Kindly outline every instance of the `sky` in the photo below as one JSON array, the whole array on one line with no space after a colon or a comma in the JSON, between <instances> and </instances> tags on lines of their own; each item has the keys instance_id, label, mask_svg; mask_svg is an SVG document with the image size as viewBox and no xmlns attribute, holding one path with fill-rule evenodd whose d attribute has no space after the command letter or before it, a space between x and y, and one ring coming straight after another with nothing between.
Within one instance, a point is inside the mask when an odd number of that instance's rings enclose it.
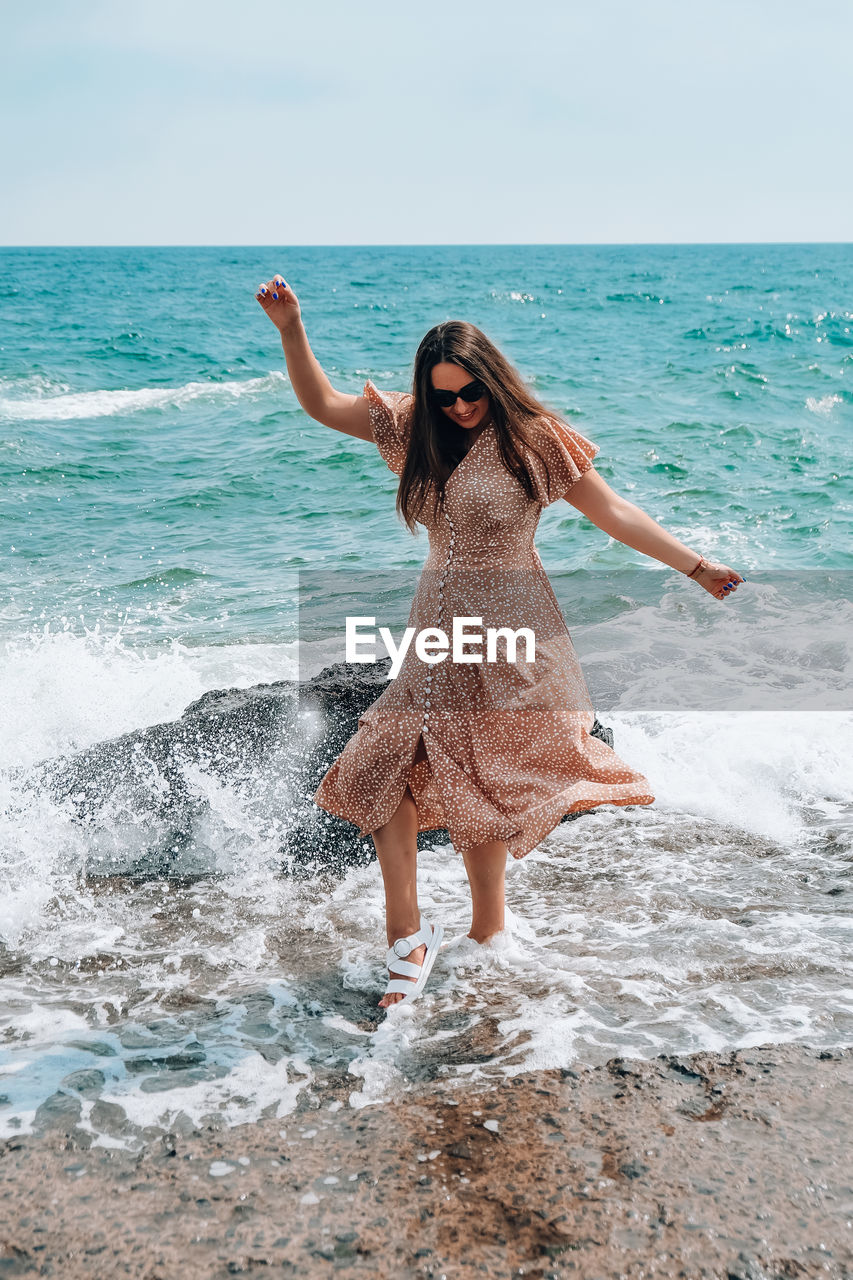
<instances>
[{"instance_id":1,"label":"sky","mask_svg":"<svg viewBox=\"0 0 853 1280\"><path fill-rule=\"evenodd\" d=\"M631 0L418 0L169 0L38 0L0 0L0 245L248 245L790 242L853 241L853 95L850 91L853 5L849 0Z\"/></svg>"}]
</instances>

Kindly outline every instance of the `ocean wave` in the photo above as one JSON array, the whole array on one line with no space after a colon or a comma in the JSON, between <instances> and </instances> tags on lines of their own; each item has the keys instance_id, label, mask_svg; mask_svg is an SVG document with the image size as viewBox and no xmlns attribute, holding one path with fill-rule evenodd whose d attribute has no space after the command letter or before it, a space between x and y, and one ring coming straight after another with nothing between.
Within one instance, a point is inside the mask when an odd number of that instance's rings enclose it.
<instances>
[{"instance_id":1,"label":"ocean wave","mask_svg":"<svg viewBox=\"0 0 853 1280\"><path fill-rule=\"evenodd\" d=\"M73 391L63 384L54 384L40 375L24 381L0 383L0 393L12 390L13 394L0 394L0 421L56 421L130 414L154 409L181 408L198 400L213 399L234 399L248 395L262 395L273 390L279 391L288 378L280 371L272 371L265 376L242 381L206 382L194 381L174 387L144 387L136 389Z\"/></svg>"}]
</instances>

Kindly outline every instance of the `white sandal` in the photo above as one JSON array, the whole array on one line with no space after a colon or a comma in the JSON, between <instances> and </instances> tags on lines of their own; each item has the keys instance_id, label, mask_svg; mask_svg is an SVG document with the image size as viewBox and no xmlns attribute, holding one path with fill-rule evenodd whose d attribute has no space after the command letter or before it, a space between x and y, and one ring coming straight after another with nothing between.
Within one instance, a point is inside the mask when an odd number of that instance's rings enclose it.
<instances>
[{"instance_id":1,"label":"white sandal","mask_svg":"<svg viewBox=\"0 0 853 1280\"><path fill-rule=\"evenodd\" d=\"M426 923L422 920L418 931L406 937L397 939L387 951L386 964L391 973L403 975L403 978L390 978L384 994L397 993L403 995L404 999L393 1003L399 1004L414 1000L423 990L436 958L443 936L443 926ZM403 958L421 944L426 944L427 948L422 965L418 965Z\"/></svg>"}]
</instances>

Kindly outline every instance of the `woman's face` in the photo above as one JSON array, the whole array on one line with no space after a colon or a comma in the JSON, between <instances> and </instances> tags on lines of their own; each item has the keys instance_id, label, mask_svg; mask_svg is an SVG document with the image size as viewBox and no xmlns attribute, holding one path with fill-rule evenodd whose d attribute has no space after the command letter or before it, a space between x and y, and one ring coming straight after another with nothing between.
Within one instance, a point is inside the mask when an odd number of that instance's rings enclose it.
<instances>
[{"instance_id":1,"label":"woman's face","mask_svg":"<svg viewBox=\"0 0 853 1280\"><path fill-rule=\"evenodd\" d=\"M453 405L446 408L441 405L441 411L452 421L461 427L469 430L479 426L488 416L490 405L490 397L487 393L475 402L468 402L458 397ZM433 366L430 372L431 383L434 389L457 392L475 380L469 372L461 367L452 363L442 362Z\"/></svg>"}]
</instances>

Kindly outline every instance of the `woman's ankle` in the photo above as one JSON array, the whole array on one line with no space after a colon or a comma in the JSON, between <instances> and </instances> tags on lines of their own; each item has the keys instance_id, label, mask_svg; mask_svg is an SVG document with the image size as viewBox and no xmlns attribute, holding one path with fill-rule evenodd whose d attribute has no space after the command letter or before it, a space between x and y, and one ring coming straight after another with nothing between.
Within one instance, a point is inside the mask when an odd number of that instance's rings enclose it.
<instances>
[{"instance_id":1,"label":"woman's ankle","mask_svg":"<svg viewBox=\"0 0 853 1280\"><path fill-rule=\"evenodd\" d=\"M386 935L388 946L392 946L395 941L401 938L407 937L417 932L420 927L420 916L418 915L413 918L409 917L400 917L395 919L394 924L400 926L394 929L389 923L386 927Z\"/></svg>"},{"instance_id":2,"label":"woman's ankle","mask_svg":"<svg viewBox=\"0 0 853 1280\"><path fill-rule=\"evenodd\" d=\"M505 926L501 924L500 928L482 929L474 930L473 925L467 936L481 944L485 943L497 934L503 931Z\"/></svg>"}]
</instances>

